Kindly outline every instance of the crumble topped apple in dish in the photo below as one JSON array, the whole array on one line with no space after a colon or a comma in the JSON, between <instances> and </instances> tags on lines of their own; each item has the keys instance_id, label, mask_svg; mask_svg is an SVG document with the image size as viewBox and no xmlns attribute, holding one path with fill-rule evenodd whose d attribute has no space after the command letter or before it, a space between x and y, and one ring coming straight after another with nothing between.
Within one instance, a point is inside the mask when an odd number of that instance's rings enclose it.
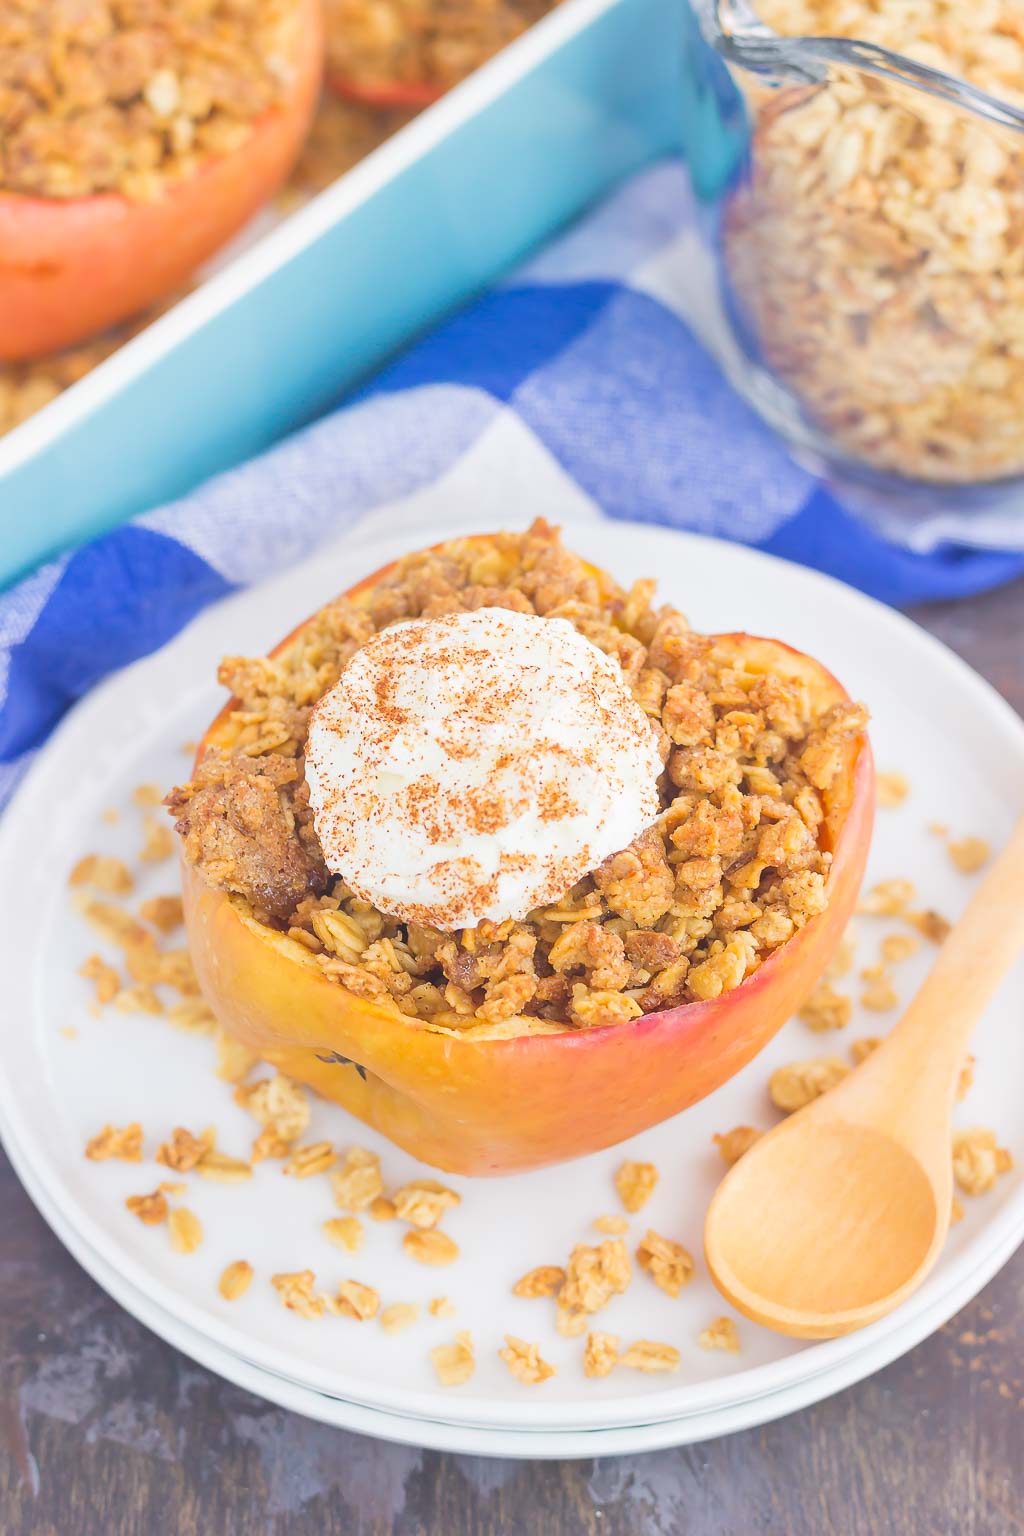
<instances>
[{"instance_id":1,"label":"crumble topped apple in dish","mask_svg":"<svg viewBox=\"0 0 1024 1536\"><path fill-rule=\"evenodd\" d=\"M557 531L538 521L525 533L466 537L406 557L322 608L264 659L226 658L218 676L234 694L201 743L191 780L167 797L182 841L186 922L199 980L222 1025L266 1060L339 1102L420 1157L456 1172L499 1173L560 1160L615 1143L695 1102L739 1070L806 999L828 964L855 902L870 839L875 789L865 712L820 663L772 639L695 633L675 608L655 605L653 580L625 588L563 547Z\"/></svg>"}]
</instances>

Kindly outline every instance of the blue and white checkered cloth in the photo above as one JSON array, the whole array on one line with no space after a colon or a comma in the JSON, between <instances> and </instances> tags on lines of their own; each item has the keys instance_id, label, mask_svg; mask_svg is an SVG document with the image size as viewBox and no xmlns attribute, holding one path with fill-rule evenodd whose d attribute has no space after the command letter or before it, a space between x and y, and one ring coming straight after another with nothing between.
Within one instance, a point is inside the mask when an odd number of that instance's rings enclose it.
<instances>
[{"instance_id":1,"label":"blue and white checkered cloth","mask_svg":"<svg viewBox=\"0 0 1024 1536\"><path fill-rule=\"evenodd\" d=\"M573 517L585 513L664 524L734 539L833 574L895 605L972 594L1024 573L1024 508L965 516L940 506L910 518L869 502L842 500L803 468L732 390L698 337L707 339L706 286L694 279L707 259L683 167L671 160L640 174L517 274L410 350L346 406L263 456L41 568L0 599L0 804L63 713L107 673L161 646L204 606L240 586L258 581L367 517L384 533L393 508L423 488L443 481L454 513L507 508ZM430 526L410 530L410 546L430 541Z\"/></svg>"}]
</instances>

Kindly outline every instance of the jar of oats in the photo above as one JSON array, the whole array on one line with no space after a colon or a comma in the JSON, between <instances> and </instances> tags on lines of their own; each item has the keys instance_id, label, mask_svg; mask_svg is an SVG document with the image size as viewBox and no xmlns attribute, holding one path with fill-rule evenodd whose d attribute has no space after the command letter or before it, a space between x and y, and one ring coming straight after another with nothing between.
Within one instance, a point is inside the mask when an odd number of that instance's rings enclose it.
<instances>
[{"instance_id":1,"label":"jar of oats","mask_svg":"<svg viewBox=\"0 0 1024 1536\"><path fill-rule=\"evenodd\" d=\"M869 471L868 478L945 485L989 484L1024 474L1024 3L1020 0L748 0L697 0L703 34L727 69L747 118L746 151L718 201L717 248L730 373L764 415L833 470Z\"/></svg>"}]
</instances>

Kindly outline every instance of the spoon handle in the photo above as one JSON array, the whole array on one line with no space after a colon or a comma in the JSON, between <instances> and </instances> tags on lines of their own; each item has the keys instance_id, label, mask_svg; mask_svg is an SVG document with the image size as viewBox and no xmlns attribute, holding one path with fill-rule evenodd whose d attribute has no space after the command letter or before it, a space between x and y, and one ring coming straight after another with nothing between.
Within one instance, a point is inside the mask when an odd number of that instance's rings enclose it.
<instances>
[{"instance_id":1,"label":"spoon handle","mask_svg":"<svg viewBox=\"0 0 1024 1536\"><path fill-rule=\"evenodd\" d=\"M1002 979L1024 947L1024 817L976 889L964 913L945 940L930 973L890 1036L892 1046L914 1056L923 1070L927 1062L934 1071L956 1077L975 1028Z\"/></svg>"}]
</instances>

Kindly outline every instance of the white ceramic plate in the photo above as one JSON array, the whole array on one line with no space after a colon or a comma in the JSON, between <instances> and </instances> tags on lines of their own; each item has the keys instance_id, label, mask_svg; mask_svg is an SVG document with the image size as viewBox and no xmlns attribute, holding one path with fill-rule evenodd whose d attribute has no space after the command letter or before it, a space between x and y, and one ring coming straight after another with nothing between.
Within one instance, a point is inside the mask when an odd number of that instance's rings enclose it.
<instances>
[{"instance_id":1,"label":"white ceramic plate","mask_svg":"<svg viewBox=\"0 0 1024 1536\"><path fill-rule=\"evenodd\" d=\"M838 1391L878 1369L871 1349L865 1350L805 1383L730 1406L649 1425L589 1431L487 1429L390 1414L348 1402L277 1377L232 1354L168 1314L126 1282L120 1274L92 1251L56 1211L13 1142L5 1145L15 1169L45 1219L92 1278L142 1324L201 1365L266 1400L317 1421L389 1441L455 1453L524 1459L575 1459L639 1453L705 1441L773 1421ZM913 1332L904 1329L900 1350L905 1350L940 1327L961 1304L955 1293L916 1316ZM1011 1255L1014 1242L1003 1252L989 1254L986 1274L968 1276L965 1300Z\"/></svg>"},{"instance_id":2,"label":"white ceramic plate","mask_svg":"<svg viewBox=\"0 0 1024 1536\"><path fill-rule=\"evenodd\" d=\"M0 1129L13 1137L71 1231L161 1310L241 1358L301 1385L385 1411L507 1429L597 1429L672 1420L754 1400L808 1382L870 1350L877 1366L895 1357L942 1296L974 1294L963 1286L1024 1234L1023 1133L1017 1112L1024 1048L1018 1021L1024 970L1009 982L979 1031L979 1073L961 1122L994 1125L1017 1156L1018 1169L970 1208L928 1284L897 1314L854 1338L813 1345L778 1338L741 1322L742 1353L734 1357L700 1351L696 1335L723 1307L704 1273L673 1302L640 1274L599 1320L624 1339L663 1338L683 1350L679 1377L582 1377L579 1342L556 1337L551 1302L513 1299L510 1284L534 1263L560 1261L600 1213L617 1209L611 1176L624 1155L651 1158L663 1172L654 1200L631 1224L631 1242L649 1225L699 1250L702 1215L721 1169L710 1136L737 1123L771 1123L764 1084L771 1068L793 1058L842 1051L857 1034L878 1033L893 1016L860 1015L842 1039L824 1038L793 1021L759 1059L704 1104L620 1148L541 1173L494 1181L451 1180L465 1198L446 1224L463 1255L450 1271L425 1271L403 1254L395 1225L370 1225L363 1253L346 1259L322 1239L318 1224L332 1212L326 1182L283 1180L278 1165L263 1165L247 1187L199 1182L188 1198L207 1229L203 1247L188 1259L171 1252L163 1230L143 1227L123 1209L124 1196L154 1187L157 1168L84 1162L82 1145L104 1122L143 1121L150 1151L174 1124L217 1124L225 1151L245 1152L253 1125L209 1071L210 1042L173 1033L161 1020L111 1013L94 1020L77 968L97 939L72 911L61 875L87 850L135 854L141 813L128 808L115 828L100 819L104 806L129 806L131 786L145 780L171 781L187 770L180 743L199 734L219 702L211 678L220 653L264 650L318 604L415 541L336 549L205 614L163 651L113 679L75 710L43 753L0 829L0 881L15 895L0 940L12 1021L0 1053ZM772 633L820 656L873 711L878 762L909 774L914 792L904 809L881 813L869 878L910 875L922 900L955 918L971 888L926 826L934 820L999 843L1019 811L1024 731L1014 713L954 656L899 616L828 579L736 547L651 528L594 523L569 530L568 541L627 580L652 572L700 628ZM349 1274L375 1284L386 1303L450 1294L459 1308L454 1323L430 1319L399 1337L339 1319L310 1324L282 1310L266 1279L273 1272L309 1266L325 1286ZM378 1148L389 1185L418 1171L414 1161L327 1104L318 1104L309 1135ZM459 1327L473 1331L480 1363L474 1379L456 1392L436 1388L427 1350ZM496 1356L505 1331L538 1341L559 1372L539 1390L516 1384ZM214 1283L224 1264L242 1256L254 1263L259 1279L241 1305L221 1302ZM890 923L861 918L859 964L869 963ZM924 950L898 971L907 997L928 965ZM175 886L170 865L151 869L139 897Z\"/></svg>"}]
</instances>

